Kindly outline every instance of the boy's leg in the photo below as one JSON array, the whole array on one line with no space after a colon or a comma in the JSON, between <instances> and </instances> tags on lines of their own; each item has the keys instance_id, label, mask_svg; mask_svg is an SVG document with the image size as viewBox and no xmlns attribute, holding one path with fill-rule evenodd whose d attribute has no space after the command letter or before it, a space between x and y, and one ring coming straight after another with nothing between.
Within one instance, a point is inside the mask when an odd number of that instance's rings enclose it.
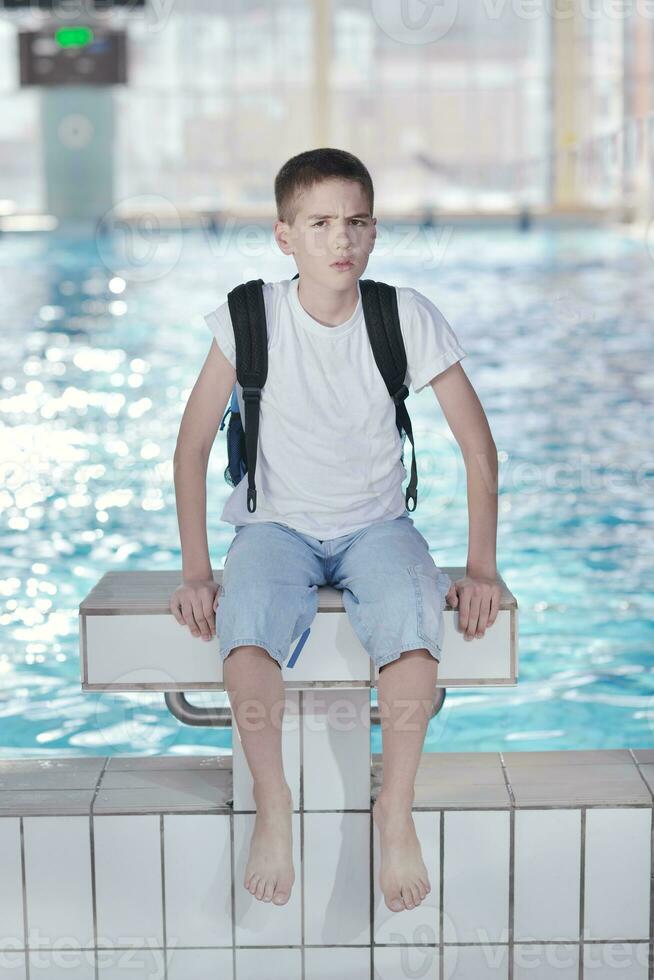
<instances>
[{"instance_id":1,"label":"boy's leg","mask_svg":"<svg viewBox=\"0 0 654 980\"><path fill-rule=\"evenodd\" d=\"M288 901L295 876L292 860L292 834L291 830L292 804L291 792L284 776L281 739L285 692L279 665L261 646L240 646L233 649L223 662L223 677L247 762L253 777L253 793L257 810L243 886L257 899L281 905Z\"/></svg>"},{"instance_id":2,"label":"boy's leg","mask_svg":"<svg viewBox=\"0 0 654 980\"><path fill-rule=\"evenodd\" d=\"M388 907L394 911L416 907L431 889L412 815L415 779L433 703L433 694L437 678L438 663L426 649L415 649L401 654L399 658L380 668L378 682L378 699L382 733L383 757L382 785L373 808L373 818L380 832L381 852L380 884Z\"/></svg>"},{"instance_id":3,"label":"boy's leg","mask_svg":"<svg viewBox=\"0 0 654 980\"><path fill-rule=\"evenodd\" d=\"M427 543L406 514L398 518L368 526L345 545L339 559L332 584L343 589L343 601L354 630L379 669L378 692L383 748L383 783L372 813L381 838L381 868L380 883L388 908L394 911L417 906L430 889L427 870L424 864L411 813L416 772L431 711L444 627L442 615L451 583L448 576L435 565Z\"/></svg>"},{"instance_id":4,"label":"boy's leg","mask_svg":"<svg viewBox=\"0 0 654 980\"><path fill-rule=\"evenodd\" d=\"M288 900L294 879L291 848L292 798L284 775L282 757L282 728L285 694L280 665L288 655L292 641L311 624L317 609L317 586L326 583L320 559L298 534L274 522L261 522L240 527L228 551L216 615L216 627L223 664L223 677L247 762L253 778L253 792L257 813L243 884L256 898L282 905Z\"/></svg>"}]
</instances>

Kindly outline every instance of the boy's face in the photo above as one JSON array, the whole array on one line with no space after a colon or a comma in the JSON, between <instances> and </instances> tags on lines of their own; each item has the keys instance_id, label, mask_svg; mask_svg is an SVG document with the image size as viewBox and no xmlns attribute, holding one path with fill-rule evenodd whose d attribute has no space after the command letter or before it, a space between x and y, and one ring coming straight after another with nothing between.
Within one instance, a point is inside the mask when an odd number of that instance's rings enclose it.
<instances>
[{"instance_id":1,"label":"boy's face","mask_svg":"<svg viewBox=\"0 0 654 980\"><path fill-rule=\"evenodd\" d=\"M334 178L321 181L302 193L297 200L297 213L292 225L277 220L274 230L276 240L284 254L294 254L299 274L336 290L349 290L365 270L376 236L376 220L370 214L366 196L359 182ZM352 265L344 271L334 267L334 263L344 259L351 259Z\"/></svg>"}]
</instances>

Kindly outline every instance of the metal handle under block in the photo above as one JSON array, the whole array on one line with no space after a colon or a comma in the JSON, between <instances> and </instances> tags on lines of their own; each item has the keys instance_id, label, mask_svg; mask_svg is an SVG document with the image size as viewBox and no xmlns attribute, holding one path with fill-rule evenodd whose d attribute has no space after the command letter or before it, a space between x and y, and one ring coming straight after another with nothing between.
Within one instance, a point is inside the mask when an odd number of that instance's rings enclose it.
<instances>
[{"instance_id":1,"label":"metal handle under block","mask_svg":"<svg viewBox=\"0 0 654 980\"><path fill-rule=\"evenodd\" d=\"M182 723L193 726L227 727L232 725L232 714L231 707L220 707L208 708L196 706L189 702L184 692L165 692L164 696L166 704L170 712ZM440 687L435 690L431 715L432 719L441 710L446 696L446 688ZM380 725L379 707L373 704L370 719L371 725Z\"/></svg>"}]
</instances>

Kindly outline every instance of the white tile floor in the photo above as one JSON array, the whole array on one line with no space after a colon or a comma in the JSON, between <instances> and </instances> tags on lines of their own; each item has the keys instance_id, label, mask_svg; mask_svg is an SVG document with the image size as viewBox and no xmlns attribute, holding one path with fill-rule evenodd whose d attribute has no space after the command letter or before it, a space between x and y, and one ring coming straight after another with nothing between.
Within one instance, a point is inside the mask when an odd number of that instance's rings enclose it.
<instances>
[{"instance_id":1,"label":"white tile floor","mask_svg":"<svg viewBox=\"0 0 654 980\"><path fill-rule=\"evenodd\" d=\"M642 770L654 767L649 749L631 754L592 753L482 754L435 754L427 757L419 772L420 801L413 814L433 890L418 909L391 914L379 891L379 840L368 809L297 809L293 816L296 880L290 902L283 908L257 902L241 885L255 814L233 811L230 762L222 757L102 760L75 773L75 758L56 765L61 784L33 760L0 762L0 978L41 977L56 980L120 980L129 975L152 980L282 980L399 980L403 977L484 980L519 980L574 980L584 968L584 980L652 980L648 968L652 875L652 793ZM379 785L379 757L373 757L373 789ZM597 800L600 773L606 798ZM86 812L80 800L79 793L89 794ZM486 802L489 787L495 795L492 807Z\"/></svg>"}]
</instances>

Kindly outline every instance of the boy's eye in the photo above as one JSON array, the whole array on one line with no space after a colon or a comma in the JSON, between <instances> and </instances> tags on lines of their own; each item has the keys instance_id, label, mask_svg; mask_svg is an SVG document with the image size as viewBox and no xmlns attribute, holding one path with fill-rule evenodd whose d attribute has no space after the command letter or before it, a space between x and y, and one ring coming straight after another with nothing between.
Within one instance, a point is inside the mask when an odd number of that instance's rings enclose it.
<instances>
[{"instance_id":1,"label":"boy's eye","mask_svg":"<svg viewBox=\"0 0 654 980\"><path fill-rule=\"evenodd\" d=\"M325 223L324 220L319 220L321 221L316 222L311 226L316 227ZM358 224L363 224L363 221L360 219L350 219L353 221L357 223Z\"/></svg>"}]
</instances>

